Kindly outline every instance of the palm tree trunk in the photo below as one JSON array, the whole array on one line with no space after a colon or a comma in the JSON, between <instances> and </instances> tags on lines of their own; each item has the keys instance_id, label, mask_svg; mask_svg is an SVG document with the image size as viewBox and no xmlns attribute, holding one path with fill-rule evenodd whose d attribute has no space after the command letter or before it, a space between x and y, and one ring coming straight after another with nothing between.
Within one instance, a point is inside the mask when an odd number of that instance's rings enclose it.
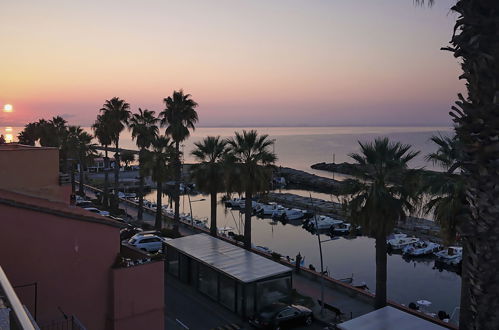
<instances>
[{"instance_id":1,"label":"palm tree trunk","mask_svg":"<svg viewBox=\"0 0 499 330\"><path fill-rule=\"evenodd\" d=\"M120 162L119 147L119 143L120 142L116 141L115 150L115 157L114 178L114 191L112 207L115 211L117 211L119 207L119 201L118 196L119 190L118 192L119 184L119 178Z\"/></svg>"},{"instance_id":2,"label":"palm tree trunk","mask_svg":"<svg viewBox=\"0 0 499 330\"><path fill-rule=\"evenodd\" d=\"M217 194L216 192L212 192L210 198L211 198L210 203L211 201L211 216L210 233L212 236L217 237L217 208L216 210L217 204Z\"/></svg>"},{"instance_id":3,"label":"palm tree trunk","mask_svg":"<svg viewBox=\"0 0 499 330\"><path fill-rule=\"evenodd\" d=\"M79 189L78 194L82 196L84 196L85 195L84 190L84 177L83 164L83 160L80 154L79 161Z\"/></svg>"},{"instance_id":4,"label":"palm tree trunk","mask_svg":"<svg viewBox=\"0 0 499 330\"><path fill-rule=\"evenodd\" d=\"M180 204L179 206L180 198L180 186L181 174L180 151L180 144L177 140L175 143L175 164L174 168L175 174L174 197L175 208L174 211L174 218L173 229L175 233L179 233L179 223L180 217L179 219Z\"/></svg>"},{"instance_id":5,"label":"palm tree trunk","mask_svg":"<svg viewBox=\"0 0 499 330\"><path fill-rule=\"evenodd\" d=\"M244 248L250 250L251 248L251 227L252 205L252 194L251 190L246 190L245 195L245 213L244 234Z\"/></svg>"},{"instance_id":6,"label":"palm tree trunk","mask_svg":"<svg viewBox=\"0 0 499 330\"><path fill-rule=\"evenodd\" d=\"M386 237L383 232L382 234L377 236L375 240L376 266L376 290L374 308L378 309L386 306L387 294L387 246Z\"/></svg>"},{"instance_id":7,"label":"palm tree trunk","mask_svg":"<svg viewBox=\"0 0 499 330\"><path fill-rule=\"evenodd\" d=\"M109 167L108 148L107 144L105 147L104 145L105 150L104 165L104 179L103 198L102 203L105 207L109 207L109 187L108 189L109 183L109 172L108 174Z\"/></svg>"},{"instance_id":8,"label":"palm tree trunk","mask_svg":"<svg viewBox=\"0 0 499 330\"><path fill-rule=\"evenodd\" d=\"M75 194L76 192L75 172L75 165L73 161L71 161L71 186L72 194Z\"/></svg>"},{"instance_id":9,"label":"palm tree trunk","mask_svg":"<svg viewBox=\"0 0 499 330\"><path fill-rule=\"evenodd\" d=\"M462 243L463 243L462 267L461 272L461 291L460 308L459 319L460 329L468 329L471 321L471 315L469 305L470 294L469 292L470 288L468 270L467 263L468 265L468 257L469 243L467 237L463 237Z\"/></svg>"},{"instance_id":10,"label":"palm tree trunk","mask_svg":"<svg viewBox=\"0 0 499 330\"><path fill-rule=\"evenodd\" d=\"M157 205L156 210L155 225L155 229L157 230L161 230L162 228L162 183L158 181L157 186L157 199L156 203Z\"/></svg>"},{"instance_id":11,"label":"palm tree trunk","mask_svg":"<svg viewBox=\"0 0 499 330\"><path fill-rule=\"evenodd\" d=\"M467 256L464 264L469 286L469 323L459 324L464 329L499 329L499 253L499 209L497 201L499 200L498 179L498 165L499 153L497 137L499 128L497 117L499 110L499 97L497 79L499 75L499 41L497 37L499 5L499 1L487 0L468 1L460 0L451 8L459 14L455 30L456 32L451 41L452 46L449 50L454 51L454 56L460 58L463 73L462 78L466 80L467 98L461 96L454 109L453 118L457 135L464 147L464 173L467 183L471 209L470 229L467 240Z\"/></svg>"},{"instance_id":12,"label":"palm tree trunk","mask_svg":"<svg viewBox=\"0 0 499 330\"><path fill-rule=\"evenodd\" d=\"M139 154L139 197L138 214L137 219L140 221L144 220L143 219L143 205L144 185L143 164L143 153L146 151L143 148Z\"/></svg>"}]
</instances>

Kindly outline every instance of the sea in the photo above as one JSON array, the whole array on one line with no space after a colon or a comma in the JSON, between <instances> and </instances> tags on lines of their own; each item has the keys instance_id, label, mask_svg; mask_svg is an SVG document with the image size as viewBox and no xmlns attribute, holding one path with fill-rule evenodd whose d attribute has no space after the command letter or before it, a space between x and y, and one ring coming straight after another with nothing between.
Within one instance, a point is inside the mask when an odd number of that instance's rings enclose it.
<instances>
[{"instance_id":1,"label":"sea","mask_svg":"<svg viewBox=\"0 0 499 330\"><path fill-rule=\"evenodd\" d=\"M235 131L256 129L259 134L266 134L275 141L273 149L278 158L277 165L294 168L322 176L343 179L341 175L311 169L310 165L320 162L345 162L350 160L349 154L359 151L359 142L370 142L379 137L387 137L391 140L411 145L414 150L421 153L410 163L410 167L440 170L434 165L425 161L425 156L429 153L435 151L436 147L429 139L434 135L449 136L453 134L453 127L358 127L198 127L183 144L184 162L191 163L195 161L190 154L194 147L194 143L209 135L225 137L233 136ZM434 258L405 259L399 254L388 255L388 298L405 305L418 300L426 300L432 303L426 309L431 312L445 311L450 314L459 306L461 278L455 271L436 267ZM353 277L353 284L358 285L365 283L373 292L375 288L375 255L374 240L366 237L348 238L341 238L330 240L324 234L323 252L324 268L331 277L339 279ZM252 235L254 244L266 247L283 255L293 258L299 253L305 257L305 266L312 265L317 269L321 268L317 236L303 229L299 223L287 223L254 217L252 221ZM210 213L209 196L190 196L191 202L185 195L181 200L181 212L190 214L190 206L194 216L207 219ZM231 226L236 233L242 233L243 225L243 215L237 210L226 209L220 202L217 211L217 221L219 227ZM328 194L303 190L282 188L281 191L333 201L334 197ZM122 133L120 143L123 148L137 149L128 131ZM7 132L5 127L0 128L0 134L11 134L14 138L22 128L13 127ZM151 192L146 198L152 201L156 199L155 192Z\"/></svg>"}]
</instances>

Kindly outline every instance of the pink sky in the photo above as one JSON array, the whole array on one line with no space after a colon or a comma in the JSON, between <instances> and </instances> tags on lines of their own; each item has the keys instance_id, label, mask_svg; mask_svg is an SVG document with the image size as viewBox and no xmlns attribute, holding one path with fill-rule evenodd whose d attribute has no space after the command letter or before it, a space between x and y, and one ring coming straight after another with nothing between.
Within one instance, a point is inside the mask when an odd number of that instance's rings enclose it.
<instances>
[{"instance_id":1,"label":"pink sky","mask_svg":"<svg viewBox=\"0 0 499 330\"><path fill-rule=\"evenodd\" d=\"M350 1L302 0L132 1L50 1L36 2L20 0L1 5L0 16L0 107L7 103L14 105L14 113L0 113L0 125L21 125L39 118L61 115L73 124L89 125L105 100L117 95L127 100L134 111L139 107L161 111L163 98L181 87L199 103L200 125L210 126L225 125L444 125L450 123L448 111L458 92L463 90L463 83L458 81L459 65L450 53L438 50L450 40L455 17L449 10L452 0L439 0L433 8L414 7L412 0Z\"/></svg>"}]
</instances>

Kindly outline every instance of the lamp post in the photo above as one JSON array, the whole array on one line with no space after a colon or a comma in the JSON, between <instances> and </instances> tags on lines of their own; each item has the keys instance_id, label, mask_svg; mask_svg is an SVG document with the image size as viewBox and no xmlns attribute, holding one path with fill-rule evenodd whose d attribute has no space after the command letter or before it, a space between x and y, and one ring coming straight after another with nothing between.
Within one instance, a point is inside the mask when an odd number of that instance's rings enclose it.
<instances>
[{"instance_id":1,"label":"lamp post","mask_svg":"<svg viewBox=\"0 0 499 330\"><path fill-rule=\"evenodd\" d=\"M197 202L203 201L206 199L204 198L197 200L191 201L189 192L187 193L190 209L191 224L191 228L194 228L194 219L192 209L192 203Z\"/></svg>"}]
</instances>

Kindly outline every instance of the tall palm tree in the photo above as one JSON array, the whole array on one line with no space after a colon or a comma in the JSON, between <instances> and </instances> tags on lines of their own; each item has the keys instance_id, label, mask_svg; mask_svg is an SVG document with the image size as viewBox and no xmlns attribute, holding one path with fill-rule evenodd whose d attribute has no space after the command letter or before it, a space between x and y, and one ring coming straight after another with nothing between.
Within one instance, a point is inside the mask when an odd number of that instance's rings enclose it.
<instances>
[{"instance_id":1,"label":"tall palm tree","mask_svg":"<svg viewBox=\"0 0 499 330\"><path fill-rule=\"evenodd\" d=\"M132 133L132 137L136 142L137 147L140 149L139 154L139 197L138 220L143 220L143 206L144 184L145 171L144 164L145 159L144 159L146 151L157 138L159 131L158 125L159 119L154 116L156 112L144 109L138 108L139 112L132 115L129 124L129 128Z\"/></svg>"},{"instance_id":2,"label":"tall palm tree","mask_svg":"<svg viewBox=\"0 0 499 330\"><path fill-rule=\"evenodd\" d=\"M34 122L33 123L29 123L25 125L24 129L18 134L18 140L20 144L29 145L34 146L37 139L37 131L36 133L37 128L37 124L38 123Z\"/></svg>"},{"instance_id":3,"label":"tall palm tree","mask_svg":"<svg viewBox=\"0 0 499 330\"><path fill-rule=\"evenodd\" d=\"M165 98L164 101L166 107L160 114L162 126L166 126L166 134L172 138L175 146L175 152L174 169L175 175L174 198L175 206L174 227L174 231L178 232L179 221L180 201L180 182L181 178L180 143L185 140L190 136L190 129L195 130L195 125L198 121L198 115L195 109L198 105L192 98L190 94L184 94L183 90L178 91L174 91L172 96Z\"/></svg>"},{"instance_id":4,"label":"tall palm tree","mask_svg":"<svg viewBox=\"0 0 499 330\"><path fill-rule=\"evenodd\" d=\"M79 169L79 189L78 193L81 195L84 195L84 169L86 165L87 160L89 156L95 153L95 146L92 142L93 136L86 132L79 126L68 126L68 144L70 152L73 158L78 159Z\"/></svg>"},{"instance_id":5,"label":"tall palm tree","mask_svg":"<svg viewBox=\"0 0 499 330\"><path fill-rule=\"evenodd\" d=\"M217 193L222 190L224 174L223 164L227 151L227 141L221 139L220 136L208 136L200 142L195 143L195 148L191 153L200 163L193 166L191 173L197 186L201 191L210 193L211 214L210 234L215 237L217 236Z\"/></svg>"},{"instance_id":6,"label":"tall palm tree","mask_svg":"<svg viewBox=\"0 0 499 330\"><path fill-rule=\"evenodd\" d=\"M113 142L115 146L115 156L114 179L114 191L112 207L117 210L119 205L118 200L119 176L120 164L119 141L120 134L125 128L131 115L130 109L130 105L124 100L114 96L111 100L106 100L103 106L100 110L103 114L107 114L109 117L109 127Z\"/></svg>"},{"instance_id":7,"label":"tall palm tree","mask_svg":"<svg viewBox=\"0 0 499 330\"><path fill-rule=\"evenodd\" d=\"M345 193L351 195L348 205L349 215L352 222L361 225L365 234L375 239L376 259L376 285L375 308L381 308L386 306L387 260L387 237L393 230L397 222L404 219L414 208L412 202L416 200L416 191L411 190L412 182L411 177L412 171L408 169L408 162L417 156L419 152L410 151L410 145L404 145L397 142L392 142L387 138L376 138L373 143L359 143L362 152L349 155L356 163L355 179L345 180Z\"/></svg>"},{"instance_id":8,"label":"tall palm tree","mask_svg":"<svg viewBox=\"0 0 499 330\"><path fill-rule=\"evenodd\" d=\"M107 113L103 113L105 114L98 115L96 121L92 126L92 130L94 131L94 135L98 141L104 148L104 184L103 191L102 204L107 207L109 206L109 163L108 150L109 146L113 143L113 137L111 133L110 120L110 115Z\"/></svg>"},{"instance_id":9,"label":"tall palm tree","mask_svg":"<svg viewBox=\"0 0 499 330\"><path fill-rule=\"evenodd\" d=\"M471 216L465 234L467 238L464 243L468 256L462 259L467 268L469 288L463 295L469 296L469 314L460 317L460 329L499 329L499 298L499 277L496 271L499 267L499 210L497 206L499 199L499 192L497 188L497 174L499 170L499 142L496 138L499 134L499 124L497 118L499 111L499 97L497 83L499 75L499 39L496 34L499 29L499 2L492 0L457 0L451 10L458 14L450 46L444 49L452 52L459 59L463 73L459 78L466 81L467 98L458 93L458 100L451 113L455 126L456 135L463 147L463 157L462 168L466 184L468 202L471 208ZM421 3L434 1L415 0Z\"/></svg>"},{"instance_id":10,"label":"tall palm tree","mask_svg":"<svg viewBox=\"0 0 499 330\"><path fill-rule=\"evenodd\" d=\"M162 226L162 198L163 192L162 188L163 184L171 176L171 169L170 164L174 156L174 150L173 143L167 136L158 136L151 142L152 150L145 152L144 157L144 166L146 171L150 171L152 174L152 180L156 182L157 197L156 204L157 205L155 223L155 229L160 230Z\"/></svg>"},{"instance_id":11,"label":"tall palm tree","mask_svg":"<svg viewBox=\"0 0 499 330\"><path fill-rule=\"evenodd\" d=\"M465 242L468 240L469 224L469 220L471 216L469 202L467 198L467 188L465 179L461 172L462 160L463 158L462 147L459 141L456 137L434 136L431 139L438 147L437 151L428 155L426 159L440 166L445 172L431 172L424 177L424 181L423 192L430 195L430 199L425 206L425 213L433 212L435 221L441 225L444 240L449 244L455 242L457 232L461 233L460 238L463 243L463 258L461 274L461 283L460 324L466 325L469 321L470 316L469 303L469 283L467 263L468 251L469 245Z\"/></svg>"},{"instance_id":12,"label":"tall palm tree","mask_svg":"<svg viewBox=\"0 0 499 330\"><path fill-rule=\"evenodd\" d=\"M256 130L246 131L244 129L242 133L236 132L234 137L227 140L229 151L228 149L229 156L232 160L234 171L239 173L239 178L241 186L244 190L245 194L245 213L244 236L244 246L247 250L251 248L251 229L252 199L254 194L268 187L271 175L271 167L277 159L276 155L270 149L274 142L265 134L259 136Z\"/></svg>"}]
</instances>

